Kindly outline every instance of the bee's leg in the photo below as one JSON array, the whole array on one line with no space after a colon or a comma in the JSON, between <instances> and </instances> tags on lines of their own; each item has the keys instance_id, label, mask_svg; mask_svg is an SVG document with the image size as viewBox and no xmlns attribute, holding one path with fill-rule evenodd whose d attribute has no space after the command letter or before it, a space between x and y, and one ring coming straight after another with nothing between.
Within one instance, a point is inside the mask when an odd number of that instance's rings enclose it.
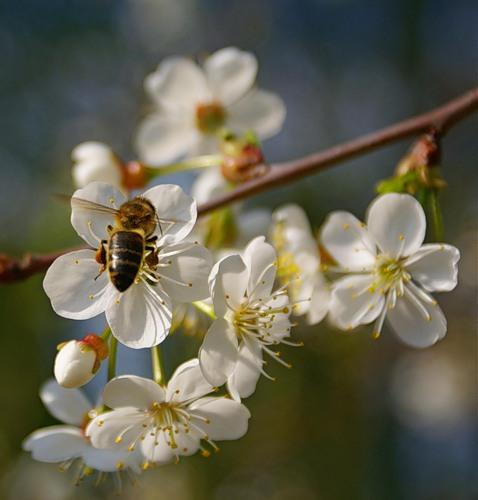
<instances>
[{"instance_id":1,"label":"bee's leg","mask_svg":"<svg viewBox=\"0 0 478 500\"><path fill-rule=\"evenodd\" d=\"M147 239L145 243L145 249L154 251L155 249L156 251L156 242L158 238L157 236L153 236L153 237Z\"/></svg>"},{"instance_id":2,"label":"bee's leg","mask_svg":"<svg viewBox=\"0 0 478 500\"><path fill-rule=\"evenodd\" d=\"M158 253L158 249L154 246L150 246L152 247L146 247L151 250L145 257L145 261L147 265L150 269L155 269L159 262Z\"/></svg>"},{"instance_id":3,"label":"bee's leg","mask_svg":"<svg viewBox=\"0 0 478 500\"><path fill-rule=\"evenodd\" d=\"M95 260L101 265L99 273L94 279L96 280L106 269L107 260L106 247L107 242L106 240L102 240L98 249L95 256Z\"/></svg>"},{"instance_id":4,"label":"bee's leg","mask_svg":"<svg viewBox=\"0 0 478 500\"><path fill-rule=\"evenodd\" d=\"M113 229L114 229L112 225L108 225L107 227L107 231L110 235L112 233Z\"/></svg>"}]
</instances>

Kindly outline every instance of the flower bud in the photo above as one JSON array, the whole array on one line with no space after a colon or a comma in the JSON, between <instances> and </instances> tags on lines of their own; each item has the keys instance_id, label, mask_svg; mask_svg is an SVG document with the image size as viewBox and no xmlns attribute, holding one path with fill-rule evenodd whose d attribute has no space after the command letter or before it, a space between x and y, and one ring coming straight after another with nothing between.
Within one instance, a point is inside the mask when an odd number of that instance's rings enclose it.
<instances>
[{"instance_id":1,"label":"flower bud","mask_svg":"<svg viewBox=\"0 0 478 500\"><path fill-rule=\"evenodd\" d=\"M72 154L73 165L72 174L75 185L79 188L83 187L92 182L99 181L108 183L121 189L123 179L122 162L108 146L102 143L89 141L82 143L73 149Z\"/></svg>"},{"instance_id":2,"label":"flower bud","mask_svg":"<svg viewBox=\"0 0 478 500\"><path fill-rule=\"evenodd\" d=\"M141 163L137 161L132 161L127 163L122 166L122 183L123 187L129 190L138 189L144 187L147 183L147 177L146 167Z\"/></svg>"},{"instance_id":3,"label":"flower bud","mask_svg":"<svg viewBox=\"0 0 478 500\"><path fill-rule=\"evenodd\" d=\"M239 139L232 135L223 140L221 147L223 155L223 161L221 165L221 171L224 178L233 183L240 183L263 176L270 169L264 162L264 158L259 144L255 138L250 135L246 135Z\"/></svg>"},{"instance_id":4,"label":"flower bud","mask_svg":"<svg viewBox=\"0 0 478 500\"><path fill-rule=\"evenodd\" d=\"M79 341L74 340L58 345L59 351L55 359L54 374L57 381L61 386L68 388L75 388L83 385L90 381L98 370L102 361L108 356L108 348L106 342L100 337L93 334L89 334Z\"/></svg>"}]
</instances>

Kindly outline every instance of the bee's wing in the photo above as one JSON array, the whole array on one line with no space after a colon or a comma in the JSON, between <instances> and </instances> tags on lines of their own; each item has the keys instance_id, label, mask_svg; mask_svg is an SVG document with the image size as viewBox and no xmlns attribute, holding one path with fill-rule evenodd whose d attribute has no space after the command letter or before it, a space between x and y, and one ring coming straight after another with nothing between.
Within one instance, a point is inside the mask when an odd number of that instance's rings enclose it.
<instances>
[{"instance_id":1,"label":"bee's wing","mask_svg":"<svg viewBox=\"0 0 478 500\"><path fill-rule=\"evenodd\" d=\"M112 207L108 207L108 206L87 200L81 198L75 197L71 197L71 203L72 207L81 208L93 211L100 213L104 213L114 215L118 215L118 210Z\"/></svg>"}]
</instances>

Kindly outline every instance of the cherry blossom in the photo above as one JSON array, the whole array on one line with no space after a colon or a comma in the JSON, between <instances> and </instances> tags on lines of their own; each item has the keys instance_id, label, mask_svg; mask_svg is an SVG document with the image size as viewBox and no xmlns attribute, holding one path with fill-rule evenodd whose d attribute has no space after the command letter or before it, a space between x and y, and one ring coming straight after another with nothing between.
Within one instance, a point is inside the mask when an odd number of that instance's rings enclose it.
<instances>
[{"instance_id":1,"label":"cherry blossom","mask_svg":"<svg viewBox=\"0 0 478 500\"><path fill-rule=\"evenodd\" d=\"M216 152L218 148L217 139L218 133L225 128L237 132L252 129L262 140L276 134L281 128L286 114L284 104L278 95L254 88L258 67L257 60L253 54L229 46L217 51L206 59L202 68L191 60L183 57L171 57L161 62L157 70L148 76L145 81L145 89L156 105L156 110L144 119L139 128L136 139L137 148L143 161L155 165L169 162L181 156L202 154Z\"/></svg>"},{"instance_id":2,"label":"cherry blossom","mask_svg":"<svg viewBox=\"0 0 478 500\"><path fill-rule=\"evenodd\" d=\"M181 303L208 298L207 277L211 267L211 257L209 252L198 243L181 241L191 232L196 220L196 205L193 199L184 193L178 185L160 185L147 190L142 196L151 202L163 223L159 223L151 236L156 238L155 258L151 262L144 256L137 278L125 292L120 292L111 282L108 271L103 269L96 259L96 250L89 249L79 250L65 254L56 259L49 269L44 280L44 288L51 301L54 310L61 316L72 319L88 319L105 312L106 318L114 336L122 343L133 348L151 347L163 341L170 329L173 303ZM115 215L73 204L71 222L76 231L91 247L98 248L108 237L108 225L115 225ZM91 183L86 187L75 192L74 197L118 209L126 200L122 193L106 183Z\"/></svg>"},{"instance_id":3,"label":"cherry blossom","mask_svg":"<svg viewBox=\"0 0 478 500\"><path fill-rule=\"evenodd\" d=\"M207 396L215 389L203 378L197 359L192 359L178 367L166 387L162 386L149 379L131 375L120 376L110 381L105 387L103 396L104 404L113 410L99 415L87 426L86 433L96 447L111 450L129 450L132 454L139 448L144 456L143 470L152 465L168 463L182 456L194 455L199 449L204 456L210 456L211 450L218 451L216 441L238 439L246 433L250 414L245 405L224 397L215 397Z\"/></svg>"},{"instance_id":4,"label":"cherry blossom","mask_svg":"<svg viewBox=\"0 0 478 500\"><path fill-rule=\"evenodd\" d=\"M329 315L331 319L340 329L353 329L359 325L375 322L373 336L379 336L386 318L391 327L402 341L414 347L429 347L445 336L447 327L446 318L430 292L451 291L457 285L457 264L460 255L457 248L443 243L423 244L426 231L426 218L421 206L411 195L391 193L379 197L373 201L368 210L367 223L363 224L348 212L332 212L322 229L321 238L323 245L339 265L339 270L347 274L336 282L333 287Z\"/></svg>"},{"instance_id":5,"label":"cherry blossom","mask_svg":"<svg viewBox=\"0 0 478 500\"><path fill-rule=\"evenodd\" d=\"M77 481L92 474L95 470L99 472L98 480L102 479L107 472L116 472L128 469L138 474L141 470L140 466L143 459L140 453L130 453L120 450L101 450L93 447L90 441L85 435L85 428L95 410L79 389L66 389L58 385L53 379L43 385L40 391L40 398L53 417L64 423L63 425L56 425L39 429L30 434L23 442L23 450L31 452L33 458L38 461L50 463L59 463L63 469L67 469L76 461L80 461L81 465Z\"/></svg>"},{"instance_id":6,"label":"cherry blossom","mask_svg":"<svg viewBox=\"0 0 478 500\"><path fill-rule=\"evenodd\" d=\"M294 345L285 338L290 336L291 324L289 318L292 306L284 288L272 291L276 274L276 254L272 246L261 236L252 240L246 248L243 255L234 254L221 259L212 269L210 279L211 296L217 318L209 328L199 352L200 365L205 378L213 385L220 386L227 381L227 387L232 397L238 400L251 395L254 391L261 373L270 378L263 368L263 352L267 353L279 362L289 367L280 357L279 353L270 348L281 343Z\"/></svg>"}]
</instances>

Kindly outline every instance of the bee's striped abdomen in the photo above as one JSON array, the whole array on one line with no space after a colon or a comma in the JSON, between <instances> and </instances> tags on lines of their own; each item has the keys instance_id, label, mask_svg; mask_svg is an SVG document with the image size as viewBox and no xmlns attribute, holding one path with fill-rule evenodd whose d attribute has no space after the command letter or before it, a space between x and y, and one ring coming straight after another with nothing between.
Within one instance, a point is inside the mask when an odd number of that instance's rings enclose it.
<instances>
[{"instance_id":1,"label":"bee's striped abdomen","mask_svg":"<svg viewBox=\"0 0 478 500\"><path fill-rule=\"evenodd\" d=\"M144 251L144 238L139 234L132 231L118 231L113 233L109 241L108 248L108 271L112 283L118 291L123 292L127 290L133 283L140 269L141 264Z\"/></svg>"}]
</instances>

